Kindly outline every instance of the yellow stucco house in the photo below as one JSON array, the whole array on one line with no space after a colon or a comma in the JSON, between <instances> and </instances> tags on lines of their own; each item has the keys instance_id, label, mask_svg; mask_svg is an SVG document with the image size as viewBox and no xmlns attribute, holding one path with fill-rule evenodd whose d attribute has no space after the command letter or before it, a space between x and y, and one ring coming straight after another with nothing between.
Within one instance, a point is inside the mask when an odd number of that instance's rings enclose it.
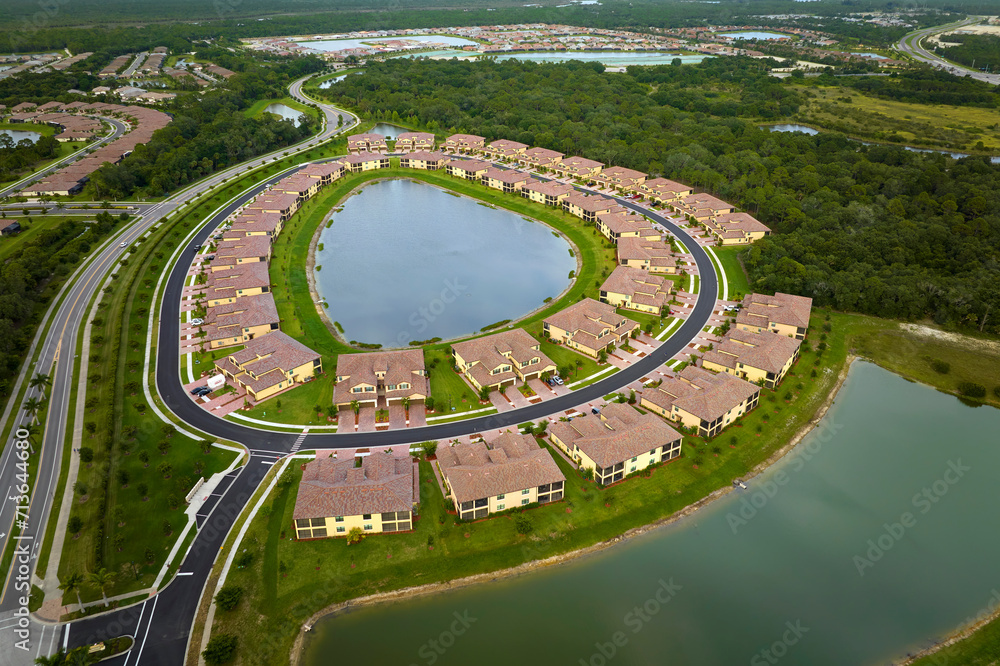
<instances>
[{"instance_id":1,"label":"yellow stucco house","mask_svg":"<svg viewBox=\"0 0 1000 666\"><path fill-rule=\"evenodd\" d=\"M631 212L611 212L597 215L596 225L599 231L613 243L618 243L621 238L638 238L649 241L660 241L663 237L659 231L655 230L649 220L641 215Z\"/></svg>"},{"instance_id":2,"label":"yellow stucco house","mask_svg":"<svg viewBox=\"0 0 1000 666\"><path fill-rule=\"evenodd\" d=\"M524 185L535 182L533 178L522 172L511 170L507 170L491 167L481 176L481 183L489 188L498 190L507 193L517 193Z\"/></svg>"},{"instance_id":3,"label":"yellow stucco house","mask_svg":"<svg viewBox=\"0 0 1000 666\"><path fill-rule=\"evenodd\" d=\"M423 350L419 349L379 351L369 353L343 354L338 355L333 404L339 408L349 406L354 401L379 407L408 400L414 403L424 401L431 393L424 362Z\"/></svg>"},{"instance_id":4,"label":"yellow stucco house","mask_svg":"<svg viewBox=\"0 0 1000 666\"><path fill-rule=\"evenodd\" d=\"M367 152L362 152L349 155L341 159L347 170L352 173L358 173L381 169L386 169L390 167L390 158L384 155Z\"/></svg>"},{"instance_id":5,"label":"yellow stucco house","mask_svg":"<svg viewBox=\"0 0 1000 666\"><path fill-rule=\"evenodd\" d=\"M627 404L612 403L605 406L598 415L590 414L567 421L554 422L550 427L550 440L585 470L593 470L595 480L603 486L620 481L630 474L638 472L652 465L671 460L681 456L682 435L662 421L649 414L643 414Z\"/></svg>"},{"instance_id":6,"label":"yellow stucco house","mask_svg":"<svg viewBox=\"0 0 1000 666\"><path fill-rule=\"evenodd\" d=\"M537 181L533 181L524 185L521 189L521 195L529 200L546 205L556 207L560 207L563 200L574 192L574 188L570 185L554 181L541 182Z\"/></svg>"},{"instance_id":7,"label":"yellow stucco house","mask_svg":"<svg viewBox=\"0 0 1000 666\"><path fill-rule=\"evenodd\" d=\"M660 240L647 240L636 237L624 237L618 239L616 246L616 253L619 265L641 269L653 274L675 274L677 270L677 262L668 244Z\"/></svg>"},{"instance_id":8,"label":"yellow stucco house","mask_svg":"<svg viewBox=\"0 0 1000 666\"><path fill-rule=\"evenodd\" d=\"M638 185L633 191L644 196L654 202L662 204L672 202L692 194L692 190L689 186L664 178L649 179Z\"/></svg>"},{"instance_id":9,"label":"yellow stucco house","mask_svg":"<svg viewBox=\"0 0 1000 666\"><path fill-rule=\"evenodd\" d=\"M400 156L400 167L422 170L438 170L443 169L450 159L447 155L439 152L418 151L406 154Z\"/></svg>"},{"instance_id":10,"label":"yellow stucco house","mask_svg":"<svg viewBox=\"0 0 1000 666\"><path fill-rule=\"evenodd\" d=\"M271 293L257 295L240 298L231 303L226 303L208 308L204 323L200 328L206 333L204 340L208 342L211 350L245 343L251 340L279 329L280 319Z\"/></svg>"},{"instance_id":11,"label":"yellow stucco house","mask_svg":"<svg viewBox=\"0 0 1000 666\"><path fill-rule=\"evenodd\" d=\"M805 297L778 292L772 296L754 293L745 296L736 319L736 327L742 330L751 332L768 331L801 340L805 338L808 329L811 312L812 298Z\"/></svg>"},{"instance_id":12,"label":"yellow stucco house","mask_svg":"<svg viewBox=\"0 0 1000 666\"><path fill-rule=\"evenodd\" d=\"M435 134L424 132L405 132L398 135L395 141L394 148L394 152L399 152L410 153L420 151L433 151L436 143Z\"/></svg>"},{"instance_id":13,"label":"yellow stucco house","mask_svg":"<svg viewBox=\"0 0 1000 666\"><path fill-rule=\"evenodd\" d=\"M645 313L659 315L669 301L672 283L661 276L651 274L641 269L618 265L600 287L600 300L613 306Z\"/></svg>"},{"instance_id":14,"label":"yellow stucco house","mask_svg":"<svg viewBox=\"0 0 1000 666\"><path fill-rule=\"evenodd\" d=\"M458 159L450 161L445 165L446 174L456 177L477 182L481 182L481 178L492 166L490 163L477 160L465 160Z\"/></svg>"},{"instance_id":15,"label":"yellow stucco house","mask_svg":"<svg viewBox=\"0 0 1000 666\"><path fill-rule=\"evenodd\" d=\"M561 500L563 496L565 478L548 452L542 449L532 436L508 431L493 437L489 441L459 442L438 447L436 462L445 484L447 497L453 500L460 520L479 520L491 514L536 503L543 504Z\"/></svg>"},{"instance_id":16,"label":"yellow stucco house","mask_svg":"<svg viewBox=\"0 0 1000 666\"><path fill-rule=\"evenodd\" d=\"M209 273L207 277L205 292L206 303L209 308L225 303L230 303L241 297L266 293L270 293L270 279L266 262L253 262Z\"/></svg>"},{"instance_id":17,"label":"yellow stucco house","mask_svg":"<svg viewBox=\"0 0 1000 666\"><path fill-rule=\"evenodd\" d=\"M756 407L759 401L760 387L726 373L715 374L697 366L687 366L674 378L666 379L657 387L649 387L640 392L640 406L697 431L700 436L707 438L713 437L738 418Z\"/></svg>"},{"instance_id":18,"label":"yellow stucco house","mask_svg":"<svg viewBox=\"0 0 1000 666\"><path fill-rule=\"evenodd\" d=\"M267 335L250 340L243 349L215 361L215 367L240 390L258 402L266 399L287 388L314 379L315 373L322 372L321 358L317 353L280 331L275 331Z\"/></svg>"},{"instance_id":19,"label":"yellow stucco house","mask_svg":"<svg viewBox=\"0 0 1000 666\"><path fill-rule=\"evenodd\" d=\"M638 323L618 314L615 307L592 299L586 298L543 320L543 331L551 339L594 358L598 358L600 350L607 351L611 345L619 345L628 339L632 331L640 328Z\"/></svg>"},{"instance_id":20,"label":"yellow stucco house","mask_svg":"<svg viewBox=\"0 0 1000 666\"><path fill-rule=\"evenodd\" d=\"M455 363L459 370L478 391L486 387L496 389L513 385L519 380L526 381L556 370L556 364L540 351L540 344L521 328L515 328L499 333L457 343L452 346Z\"/></svg>"},{"instance_id":21,"label":"yellow stucco house","mask_svg":"<svg viewBox=\"0 0 1000 666\"><path fill-rule=\"evenodd\" d=\"M406 532L413 530L414 512L419 500L419 482L418 463L406 455L398 456L388 452L375 452L362 456L338 452L336 459L327 452L318 453L316 459L304 466L293 512L293 526L298 540L348 536L354 527L366 534Z\"/></svg>"},{"instance_id":22,"label":"yellow stucco house","mask_svg":"<svg viewBox=\"0 0 1000 666\"><path fill-rule=\"evenodd\" d=\"M482 151L485 145L485 138L477 135L461 134L455 134L448 137L445 141L444 148L450 151L463 154L476 153Z\"/></svg>"},{"instance_id":23,"label":"yellow stucco house","mask_svg":"<svg viewBox=\"0 0 1000 666\"><path fill-rule=\"evenodd\" d=\"M702 367L715 372L725 372L773 390L781 381L798 358L801 344L801 340L766 331L752 332L733 327L727 333L723 340L702 356Z\"/></svg>"}]
</instances>

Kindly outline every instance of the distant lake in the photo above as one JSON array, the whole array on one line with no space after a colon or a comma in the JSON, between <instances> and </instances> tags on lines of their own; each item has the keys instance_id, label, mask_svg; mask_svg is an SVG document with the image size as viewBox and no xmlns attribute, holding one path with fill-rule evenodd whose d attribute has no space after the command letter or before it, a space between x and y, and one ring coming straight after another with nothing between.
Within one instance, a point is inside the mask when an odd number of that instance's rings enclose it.
<instances>
[{"instance_id":1,"label":"distant lake","mask_svg":"<svg viewBox=\"0 0 1000 666\"><path fill-rule=\"evenodd\" d=\"M545 226L505 210L489 208L472 199L456 196L422 182L396 179L372 183L343 203L343 210L332 215L333 224L323 229L318 240L325 247L316 253L315 263L323 268L314 273L318 294L328 302L327 315L342 325L346 339L392 347L405 346L411 341L438 337L448 339L474 333L482 327L506 319L517 319L542 305L546 297L556 298L570 283L569 273L577 267L567 242Z\"/></svg>"},{"instance_id":2,"label":"distant lake","mask_svg":"<svg viewBox=\"0 0 1000 666\"><path fill-rule=\"evenodd\" d=\"M723 36L730 37L741 40L770 40L791 39L790 35L772 32L756 31L742 31L736 32L717 33Z\"/></svg>"},{"instance_id":3,"label":"distant lake","mask_svg":"<svg viewBox=\"0 0 1000 666\"><path fill-rule=\"evenodd\" d=\"M550 63L557 63L570 61L599 62L606 65L616 66L635 65L656 65L671 64L673 60L677 59L686 64L696 64L711 56L699 55L681 55L664 52L641 52L605 51L575 51L571 52L551 52L528 53L508 55L504 54L497 54L498 59L504 60L509 59Z\"/></svg>"},{"instance_id":4,"label":"distant lake","mask_svg":"<svg viewBox=\"0 0 1000 666\"><path fill-rule=\"evenodd\" d=\"M408 35L404 36L392 36L355 39L345 39L302 41L298 43L312 50L326 52L357 48L363 48L373 46L377 46L382 42L401 40L406 40L458 46L472 45L476 43L463 38L443 35Z\"/></svg>"},{"instance_id":5,"label":"distant lake","mask_svg":"<svg viewBox=\"0 0 1000 666\"><path fill-rule=\"evenodd\" d=\"M345 79L348 75L344 73L343 75L337 76L333 78L328 79L319 84L318 87L321 89L328 89L334 84Z\"/></svg>"},{"instance_id":6,"label":"distant lake","mask_svg":"<svg viewBox=\"0 0 1000 666\"><path fill-rule=\"evenodd\" d=\"M764 128L772 132L797 132L809 135L818 135L820 131L807 126L796 124L777 124L764 126ZM971 156L970 154L940 149L930 149L911 146L898 146L907 151L922 153L933 153L947 155L955 159L960 159ZM857 141L862 144L872 146L884 145L889 146L895 146L898 144L890 144L877 142L863 141ZM993 156L989 158L992 164L1000 164L1000 156Z\"/></svg>"},{"instance_id":7,"label":"distant lake","mask_svg":"<svg viewBox=\"0 0 1000 666\"><path fill-rule=\"evenodd\" d=\"M888 57L879 54L868 52L857 52L853 55L864 56L874 59L883 60L888 59Z\"/></svg>"},{"instance_id":8,"label":"distant lake","mask_svg":"<svg viewBox=\"0 0 1000 666\"><path fill-rule=\"evenodd\" d=\"M954 397L905 380L869 363L857 362L822 423L785 457L751 480L747 491L733 492L669 526L561 566L549 566L522 576L395 603L356 608L319 621L307 637L302 664L359 663L376 655L378 664L427 664L429 654L437 666L499 666L549 664L563 666L721 666L778 664L782 666L855 666L884 664L927 646L991 607L1000 586L1000 532L997 528L1000 411L988 406L969 408ZM526 553L550 554L548 534L519 543ZM447 552L422 569L430 583L446 565ZM424 516L416 528L430 535L437 528L436 515ZM449 632L457 616L476 619L467 630ZM337 572L352 582L367 575L360 569ZM719 438L726 456L741 455L727 446L728 432ZM621 498L625 487L598 492ZM656 483L639 477L624 484ZM601 525L602 537L614 528Z\"/></svg>"},{"instance_id":9,"label":"distant lake","mask_svg":"<svg viewBox=\"0 0 1000 666\"><path fill-rule=\"evenodd\" d=\"M303 112L280 103L273 103L264 108L264 112L270 113L276 115L285 120L291 120L296 127L300 125L302 121Z\"/></svg>"},{"instance_id":10,"label":"distant lake","mask_svg":"<svg viewBox=\"0 0 1000 666\"><path fill-rule=\"evenodd\" d=\"M0 134L10 136L13 140L15 144L25 139L29 140L33 143L37 142L42 136L40 133L32 131L15 130L7 129L0 129Z\"/></svg>"},{"instance_id":11,"label":"distant lake","mask_svg":"<svg viewBox=\"0 0 1000 666\"><path fill-rule=\"evenodd\" d=\"M766 127L772 132L798 132L810 135L815 135L819 133L819 131L804 125L792 124L779 124L777 125L771 125Z\"/></svg>"},{"instance_id":12,"label":"distant lake","mask_svg":"<svg viewBox=\"0 0 1000 666\"><path fill-rule=\"evenodd\" d=\"M378 123L369 131L372 133L379 134L389 139L396 139L401 134L411 130L387 123Z\"/></svg>"}]
</instances>

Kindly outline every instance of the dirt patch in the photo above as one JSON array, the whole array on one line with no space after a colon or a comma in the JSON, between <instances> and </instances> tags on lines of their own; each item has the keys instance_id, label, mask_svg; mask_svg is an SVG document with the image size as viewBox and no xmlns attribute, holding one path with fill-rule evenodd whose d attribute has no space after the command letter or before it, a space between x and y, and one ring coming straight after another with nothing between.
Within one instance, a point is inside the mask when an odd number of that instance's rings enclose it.
<instances>
[{"instance_id":1,"label":"dirt patch","mask_svg":"<svg viewBox=\"0 0 1000 666\"><path fill-rule=\"evenodd\" d=\"M973 351L990 353L992 355L1000 355L1000 342L972 337L946 331L919 324L901 323L900 329L918 337L929 338L962 347Z\"/></svg>"}]
</instances>

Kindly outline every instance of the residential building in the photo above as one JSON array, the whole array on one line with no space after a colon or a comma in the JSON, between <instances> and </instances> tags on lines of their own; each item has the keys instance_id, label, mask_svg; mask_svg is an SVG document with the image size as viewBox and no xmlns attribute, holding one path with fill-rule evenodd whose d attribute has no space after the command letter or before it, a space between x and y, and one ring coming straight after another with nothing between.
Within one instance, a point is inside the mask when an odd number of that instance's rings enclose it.
<instances>
[{"instance_id":1,"label":"residential building","mask_svg":"<svg viewBox=\"0 0 1000 666\"><path fill-rule=\"evenodd\" d=\"M639 330L638 323L618 314L615 307L592 299L586 298L543 320L543 330L551 340L559 342L570 348L595 358L599 356L600 351L607 351L611 345L619 345L628 339L633 330Z\"/></svg>"},{"instance_id":2,"label":"residential building","mask_svg":"<svg viewBox=\"0 0 1000 666\"><path fill-rule=\"evenodd\" d=\"M759 399L760 387L727 373L713 373L699 367L688 365L674 378L666 379L657 387L645 388L640 394L640 405L668 419L679 422L686 427L695 428L701 437L712 438L728 425L757 406Z\"/></svg>"},{"instance_id":3,"label":"residential building","mask_svg":"<svg viewBox=\"0 0 1000 666\"><path fill-rule=\"evenodd\" d=\"M388 153L388 148L386 138L382 135L371 133L362 133L348 136L348 151L353 154L364 153Z\"/></svg>"},{"instance_id":4,"label":"residential building","mask_svg":"<svg viewBox=\"0 0 1000 666\"><path fill-rule=\"evenodd\" d=\"M543 182L536 181L526 184L522 187L521 192L522 196L532 201L550 206L560 207L563 200L574 192L574 188L570 185L554 181L549 181Z\"/></svg>"},{"instance_id":5,"label":"residential building","mask_svg":"<svg viewBox=\"0 0 1000 666\"><path fill-rule=\"evenodd\" d=\"M761 223L749 214L740 212L723 214L709 219L705 223L709 231L718 238L722 245L749 244L766 236L770 235L771 231L769 227Z\"/></svg>"},{"instance_id":6,"label":"residential building","mask_svg":"<svg viewBox=\"0 0 1000 666\"><path fill-rule=\"evenodd\" d=\"M268 263L271 256L271 238L261 235L256 235L230 240L224 240L217 243L213 258L210 262L210 271L214 272L231 269L243 264L259 262Z\"/></svg>"},{"instance_id":7,"label":"residential building","mask_svg":"<svg viewBox=\"0 0 1000 666\"><path fill-rule=\"evenodd\" d=\"M232 219L231 228L222 232L224 240L238 239L247 236L265 236L272 239L276 238L283 228L284 221L281 215L277 213L270 213L260 210L245 210Z\"/></svg>"},{"instance_id":8,"label":"residential building","mask_svg":"<svg viewBox=\"0 0 1000 666\"><path fill-rule=\"evenodd\" d=\"M345 166L339 162L331 162L329 163L312 163L307 165L298 171L297 174L311 177L318 180L321 187L330 184L344 175L345 171Z\"/></svg>"},{"instance_id":9,"label":"residential building","mask_svg":"<svg viewBox=\"0 0 1000 666\"><path fill-rule=\"evenodd\" d=\"M271 188L271 192L290 194L296 196L299 206L318 192L320 187L319 180L303 174L296 173L279 181Z\"/></svg>"},{"instance_id":10,"label":"residential building","mask_svg":"<svg viewBox=\"0 0 1000 666\"><path fill-rule=\"evenodd\" d=\"M317 454L316 459L304 466L293 512L293 518L296 538L300 540L333 537L347 537L353 528L358 528L366 534L405 532L412 530L415 509L419 501L419 464L408 456L397 456L387 452L372 452L366 456L335 458L323 451Z\"/></svg>"},{"instance_id":11,"label":"residential building","mask_svg":"<svg viewBox=\"0 0 1000 666\"><path fill-rule=\"evenodd\" d=\"M15 235L21 231L22 229L18 221L9 219L0 219L0 235L7 236Z\"/></svg>"},{"instance_id":12,"label":"residential building","mask_svg":"<svg viewBox=\"0 0 1000 666\"><path fill-rule=\"evenodd\" d=\"M596 224L599 231L612 242L617 244L621 238L637 238L647 241L658 241L662 240L662 234L653 228L649 220L641 215L630 212L611 212L597 215Z\"/></svg>"},{"instance_id":13,"label":"residential building","mask_svg":"<svg viewBox=\"0 0 1000 666\"><path fill-rule=\"evenodd\" d=\"M463 154L476 153L481 152L485 145L485 138L480 136L464 134L456 134L447 138L444 146L447 150Z\"/></svg>"},{"instance_id":14,"label":"residential building","mask_svg":"<svg viewBox=\"0 0 1000 666\"><path fill-rule=\"evenodd\" d=\"M732 205L706 193L693 194L680 198L670 204L677 212L701 222L720 215L735 212Z\"/></svg>"},{"instance_id":15,"label":"residential building","mask_svg":"<svg viewBox=\"0 0 1000 666\"><path fill-rule=\"evenodd\" d=\"M509 432L494 437L491 441L460 442L447 446L439 446L436 452L438 466L444 481L448 498L453 500L460 520L479 520L491 514L535 503L543 504L561 500L564 493L565 478L550 454L539 446L533 436Z\"/></svg>"},{"instance_id":16,"label":"residential building","mask_svg":"<svg viewBox=\"0 0 1000 666\"><path fill-rule=\"evenodd\" d=\"M660 316L670 297L672 283L664 278L634 267L618 265L600 288L600 301L614 306Z\"/></svg>"},{"instance_id":17,"label":"residential building","mask_svg":"<svg viewBox=\"0 0 1000 666\"><path fill-rule=\"evenodd\" d=\"M596 161L587 159L579 156L564 157L560 162L551 167L555 172L562 176L576 178L583 180L591 180L595 176L604 168L604 164Z\"/></svg>"},{"instance_id":18,"label":"residential building","mask_svg":"<svg viewBox=\"0 0 1000 666\"><path fill-rule=\"evenodd\" d=\"M422 349L383 351L368 353L342 354L338 356L333 402L338 408L350 405L353 401L374 406L405 401L422 402L430 395L430 387L425 368Z\"/></svg>"},{"instance_id":19,"label":"residential building","mask_svg":"<svg viewBox=\"0 0 1000 666\"><path fill-rule=\"evenodd\" d=\"M398 153L410 153L420 151L433 151L436 144L435 136L431 133L421 132L405 132L398 135L395 141L394 147L394 151Z\"/></svg>"},{"instance_id":20,"label":"residential building","mask_svg":"<svg viewBox=\"0 0 1000 666\"><path fill-rule=\"evenodd\" d=\"M386 155L375 154L368 152L361 152L355 154L349 155L341 159L348 171L352 173L358 173L372 170L385 169L390 168L390 158Z\"/></svg>"},{"instance_id":21,"label":"residential building","mask_svg":"<svg viewBox=\"0 0 1000 666\"><path fill-rule=\"evenodd\" d=\"M486 387L493 389L514 385L518 379L525 381L556 370L556 364L540 351L540 344L521 328L514 328L503 332L453 344L452 348L456 366L478 391Z\"/></svg>"},{"instance_id":22,"label":"residential building","mask_svg":"<svg viewBox=\"0 0 1000 666\"><path fill-rule=\"evenodd\" d=\"M588 222L595 223L598 215L625 210L613 200L599 195L591 195L580 193L574 193L564 198L561 203L563 210Z\"/></svg>"},{"instance_id":23,"label":"residential building","mask_svg":"<svg viewBox=\"0 0 1000 666\"><path fill-rule=\"evenodd\" d=\"M613 166L605 168L593 178L597 183L616 189L634 191L645 181L648 175L642 172L617 166Z\"/></svg>"},{"instance_id":24,"label":"residential building","mask_svg":"<svg viewBox=\"0 0 1000 666\"><path fill-rule=\"evenodd\" d=\"M501 139L494 141L487 145L482 149L482 153L494 159L515 159L524 153L528 147L527 145L519 142Z\"/></svg>"},{"instance_id":25,"label":"residential building","mask_svg":"<svg viewBox=\"0 0 1000 666\"><path fill-rule=\"evenodd\" d=\"M225 303L208 308L204 324L199 327L206 333L204 340L208 342L210 350L244 343L273 331L279 330L280 319L271 293L262 294L240 298L231 303Z\"/></svg>"},{"instance_id":26,"label":"residential building","mask_svg":"<svg viewBox=\"0 0 1000 666\"><path fill-rule=\"evenodd\" d=\"M278 214L282 222L286 221L297 211L301 204L297 196L293 194L287 194L279 192L268 191L259 195L243 209L247 212L258 211Z\"/></svg>"},{"instance_id":27,"label":"residential building","mask_svg":"<svg viewBox=\"0 0 1000 666\"><path fill-rule=\"evenodd\" d=\"M766 331L754 332L731 328L720 343L711 350L704 353L702 359L702 367L715 372L725 372L770 389L775 389L798 358L801 340Z\"/></svg>"},{"instance_id":28,"label":"residential building","mask_svg":"<svg viewBox=\"0 0 1000 666\"><path fill-rule=\"evenodd\" d=\"M506 170L490 167L481 177L482 184L492 189L496 189L506 193L517 193L526 184L534 182L530 176L522 172L511 170Z\"/></svg>"},{"instance_id":29,"label":"residential building","mask_svg":"<svg viewBox=\"0 0 1000 666\"><path fill-rule=\"evenodd\" d=\"M424 170L438 170L444 168L451 158L443 153L437 152L418 151L410 153L404 154L400 157L400 166L403 168L410 168Z\"/></svg>"},{"instance_id":30,"label":"residential building","mask_svg":"<svg viewBox=\"0 0 1000 666\"><path fill-rule=\"evenodd\" d=\"M248 341L244 349L215 361L215 367L234 383L240 392L245 391L256 403L271 397L282 390L313 379L316 373L323 372L320 355L279 330Z\"/></svg>"},{"instance_id":31,"label":"residential building","mask_svg":"<svg viewBox=\"0 0 1000 666\"><path fill-rule=\"evenodd\" d=\"M617 258L619 265L642 269L654 274L675 274L677 270L677 263L670 247L667 243L661 240L647 240L637 237L623 237L618 239L616 248Z\"/></svg>"},{"instance_id":32,"label":"residential building","mask_svg":"<svg viewBox=\"0 0 1000 666\"><path fill-rule=\"evenodd\" d=\"M612 403L605 406L597 415L591 414L568 421L555 422L549 428L550 440L585 470L593 470L595 480L603 486L620 481L627 475L641 471L649 466L677 458L681 454L682 436L670 426L650 414L642 414L631 406L623 403Z\"/></svg>"},{"instance_id":33,"label":"residential building","mask_svg":"<svg viewBox=\"0 0 1000 666\"><path fill-rule=\"evenodd\" d=\"M561 162L565 154L543 148L538 147L534 147L526 150L523 154L518 156L517 160L520 164L537 168L546 169L551 169Z\"/></svg>"},{"instance_id":34,"label":"residential building","mask_svg":"<svg viewBox=\"0 0 1000 666\"><path fill-rule=\"evenodd\" d=\"M476 160L452 160L445 165L446 174L464 179L473 181L480 182L482 177L492 166L490 163Z\"/></svg>"},{"instance_id":35,"label":"residential building","mask_svg":"<svg viewBox=\"0 0 1000 666\"><path fill-rule=\"evenodd\" d=\"M736 327L742 330L755 332L768 331L801 340L805 338L808 329L811 312L812 298L805 297L778 292L772 296L754 293L746 295L736 319Z\"/></svg>"},{"instance_id":36,"label":"residential building","mask_svg":"<svg viewBox=\"0 0 1000 666\"><path fill-rule=\"evenodd\" d=\"M243 264L233 268L210 272L207 276L205 295L208 308L224 303L230 303L241 297L270 292L270 281L266 262L256 262Z\"/></svg>"}]
</instances>

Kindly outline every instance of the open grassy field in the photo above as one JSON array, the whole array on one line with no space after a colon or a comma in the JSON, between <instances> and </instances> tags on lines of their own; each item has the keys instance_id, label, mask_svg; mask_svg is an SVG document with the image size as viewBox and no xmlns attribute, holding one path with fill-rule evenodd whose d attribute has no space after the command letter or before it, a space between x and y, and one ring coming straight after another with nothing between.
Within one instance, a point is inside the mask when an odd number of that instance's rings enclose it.
<instances>
[{"instance_id":1,"label":"open grassy field","mask_svg":"<svg viewBox=\"0 0 1000 666\"><path fill-rule=\"evenodd\" d=\"M736 300L751 291L746 273L739 260L738 254L747 249L744 247L728 246L730 247L716 247L712 248L722 265L725 271L729 289L729 300ZM720 295L722 285L720 281Z\"/></svg>"},{"instance_id":2,"label":"open grassy field","mask_svg":"<svg viewBox=\"0 0 1000 666\"><path fill-rule=\"evenodd\" d=\"M19 234L0 237L0 264L5 263L13 254L18 253L23 245L41 234L46 230L54 228L68 221L85 219L79 217L71 218L55 215L32 215L27 218L20 215L9 219L14 219L20 223L22 230Z\"/></svg>"},{"instance_id":3,"label":"open grassy field","mask_svg":"<svg viewBox=\"0 0 1000 666\"><path fill-rule=\"evenodd\" d=\"M995 109L961 106L915 104L881 99L865 95L853 90L837 87L803 86L796 89L810 100L797 114L794 120L820 128L843 132L849 135L880 141L932 148L997 153L1000 149L1000 123Z\"/></svg>"},{"instance_id":4,"label":"open grassy field","mask_svg":"<svg viewBox=\"0 0 1000 666\"><path fill-rule=\"evenodd\" d=\"M9 174L7 180L1 182L14 182L39 172L53 164L78 151L89 143L81 140L72 142L61 142L56 149L56 152L53 158L41 161L33 165L30 169L26 169L16 173ZM11 196L13 201L24 200L24 197ZM18 125L14 125L13 128L23 129L23 126Z\"/></svg>"}]
</instances>

